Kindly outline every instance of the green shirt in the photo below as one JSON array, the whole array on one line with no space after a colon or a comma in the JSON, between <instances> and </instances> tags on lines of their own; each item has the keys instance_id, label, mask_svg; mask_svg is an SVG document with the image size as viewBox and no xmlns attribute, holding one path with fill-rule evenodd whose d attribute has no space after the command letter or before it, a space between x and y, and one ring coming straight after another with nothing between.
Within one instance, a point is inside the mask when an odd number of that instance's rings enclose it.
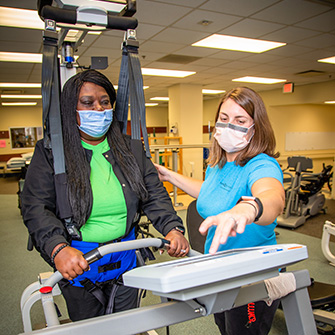
<instances>
[{"instance_id":1,"label":"green shirt","mask_svg":"<svg viewBox=\"0 0 335 335\"><path fill-rule=\"evenodd\" d=\"M85 224L81 229L82 237L83 241L90 242L104 243L118 238L124 234L126 229L127 209L122 187L119 181L113 171L112 165L107 161L103 154L109 150L107 139L97 145L91 145L83 141L82 142L83 147L92 151L92 158L90 163L91 169L90 179L93 195L93 202L92 211L89 218Z\"/></svg>"}]
</instances>

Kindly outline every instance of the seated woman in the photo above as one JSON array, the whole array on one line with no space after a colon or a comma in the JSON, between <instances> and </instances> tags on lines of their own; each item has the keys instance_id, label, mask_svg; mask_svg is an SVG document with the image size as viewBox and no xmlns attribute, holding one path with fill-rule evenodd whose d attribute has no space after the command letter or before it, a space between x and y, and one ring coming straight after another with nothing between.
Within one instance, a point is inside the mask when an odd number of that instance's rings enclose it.
<instances>
[{"instance_id":1,"label":"seated woman","mask_svg":"<svg viewBox=\"0 0 335 335\"><path fill-rule=\"evenodd\" d=\"M37 143L32 160L27 172L24 189L21 197L23 218L36 248L47 262L61 273L64 278L59 284L65 298L70 318L74 321L137 307L138 302L137 289L126 287L122 284L121 275L136 266L135 250L114 253L106 256L89 266L82 255L102 244L135 239L135 227L138 223L141 211L147 216L154 226L170 242L169 255L177 257L185 256L190 248L183 234L184 230L182 222L174 210L168 194L159 179L155 168L150 159L146 157L141 141L132 139L121 133L119 124L112 109L116 98L113 86L104 75L94 70L88 70L77 74L68 80L64 86L61 96L61 112L65 159L68 184L68 196L72 211L73 222L80 238L71 237L59 215L55 191L53 161L51 149L45 147L42 140Z\"/></svg>"}]
</instances>

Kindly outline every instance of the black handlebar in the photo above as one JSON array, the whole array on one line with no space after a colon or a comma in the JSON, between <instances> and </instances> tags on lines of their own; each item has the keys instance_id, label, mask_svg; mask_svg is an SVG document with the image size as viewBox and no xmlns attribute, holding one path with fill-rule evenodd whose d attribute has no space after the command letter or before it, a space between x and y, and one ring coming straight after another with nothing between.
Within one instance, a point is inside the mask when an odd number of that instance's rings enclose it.
<instances>
[{"instance_id":1,"label":"black handlebar","mask_svg":"<svg viewBox=\"0 0 335 335\"><path fill-rule=\"evenodd\" d=\"M49 19L53 20L59 23L73 24L77 24L77 13L76 9L70 9L60 8L54 7L48 4L43 4L45 5L40 6L38 12L42 20ZM119 16L113 15L108 12L107 15L107 24L106 28L109 29L119 30L126 31L129 29L134 29L137 27L138 23L137 19L132 17ZM88 25L93 24L94 26L94 22L87 22Z\"/></svg>"}]
</instances>

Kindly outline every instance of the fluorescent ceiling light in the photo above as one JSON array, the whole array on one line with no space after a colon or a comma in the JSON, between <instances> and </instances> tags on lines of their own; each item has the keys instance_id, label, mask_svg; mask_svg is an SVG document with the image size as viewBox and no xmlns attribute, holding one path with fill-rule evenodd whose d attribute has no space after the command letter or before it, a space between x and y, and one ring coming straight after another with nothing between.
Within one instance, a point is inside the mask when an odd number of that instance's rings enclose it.
<instances>
[{"instance_id":1,"label":"fluorescent ceiling light","mask_svg":"<svg viewBox=\"0 0 335 335\"><path fill-rule=\"evenodd\" d=\"M39 83L0 83L0 88L41 88L41 84Z\"/></svg>"},{"instance_id":2,"label":"fluorescent ceiling light","mask_svg":"<svg viewBox=\"0 0 335 335\"><path fill-rule=\"evenodd\" d=\"M206 89L202 89L202 93L205 94L220 94L225 92L225 90L220 90Z\"/></svg>"},{"instance_id":3,"label":"fluorescent ceiling light","mask_svg":"<svg viewBox=\"0 0 335 335\"><path fill-rule=\"evenodd\" d=\"M328 104L335 104L335 101L326 101L323 103Z\"/></svg>"},{"instance_id":4,"label":"fluorescent ceiling light","mask_svg":"<svg viewBox=\"0 0 335 335\"><path fill-rule=\"evenodd\" d=\"M43 54L31 53L18 53L4 52L0 52L0 61L9 62L14 62L35 63L42 63L43 58ZM73 55L74 59L76 60L80 57L77 55ZM61 55L58 55L58 58L61 58Z\"/></svg>"},{"instance_id":5,"label":"fluorescent ceiling light","mask_svg":"<svg viewBox=\"0 0 335 335\"><path fill-rule=\"evenodd\" d=\"M283 82L287 82L286 81L285 79L265 78L257 77L246 76L246 77L237 78L232 80L232 81L237 82L245 82L252 83L269 84L274 84Z\"/></svg>"},{"instance_id":6,"label":"fluorescent ceiling light","mask_svg":"<svg viewBox=\"0 0 335 335\"><path fill-rule=\"evenodd\" d=\"M14 27L19 28L33 29L44 30L45 28L44 23L39 16L37 10L31 10L15 8L5 7L0 7L0 26ZM85 30L89 29L95 31L89 31L88 34L93 34L97 35L101 34L101 30L105 30L105 27L92 26L88 28L86 25L82 24L71 25L67 24L57 23L57 26L67 28L72 27L76 27L79 29ZM57 27L57 31L61 29Z\"/></svg>"},{"instance_id":7,"label":"fluorescent ceiling light","mask_svg":"<svg viewBox=\"0 0 335 335\"><path fill-rule=\"evenodd\" d=\"M117 90L118 90L118 85L113 85L114 89ZM150 87L148 86L143 86L143 90L147 89Z\"/></svg>"},{"instance_id":8,"label":"fluorescent ceiling light","mask_svg":"<svg viewBox=\"0 0 335 335\"><path fill-rule=\"evenodd\" d=\"M151 107L156 106L159 104L157 103L145 103L146 108L147 107Z\"/></svg>"},{"instance_id":9,"label":"fluorescent ceiling light","mask_svg":"<svg viewBox=\"0 0 335 335\"><path fill-rule=\"evenodd\" d=\"M333 64L335 64L335 56L331 56L333 57L323 58L325 59L319 59L318 62L328 63Z\"/></svg>"},{"instance_id":10,"label":"fluorescent ceiling light","mask_svg":"<svg viewBox=\"0 0 335 335\"><path fill-rule=\"evenodd\" d=\"M0 52L0 61L9 62L16 62L35 63L42 63L42 54L34 53L18 53L4 52Z\"/></svg>"},{"instance_id":11,"label":"fluorescent ceiling light","mask_svg":"<svg viewBox=\"0 0 335 335\"><path fill-rule=\"evenodd\" d=\"M191 45L193 46L222 49L246 52L260 53L276 48L286 45L286 43L282 43L263 40L253 39L233 36L214 34Z\"/></svg>"},{"instance_id":12,"label":"fluorescent ceiling light","mask_svg":"<svg viewBox=\"0 0 335 335\"><path fill-rule=\"evenodd\" d=\"M150 98L150 100L157 101L169 101L169 97L152 97L154 98Z\"/></svg>"},{"instance_id":13,"label":"fluorescent ceiling light","mask_svg":"<svg viewBox=\"0 0 335 335\"><path fill-rule=\"evenodd\" d=\"M2 106L33 106L37 105L37 102L28 102L12 103L8 103L2 102Z\"/></svg>"},{"instance_id":14,"label":"fluorescent ceiling light","mask_svg":"<svg viewBox=\"0 0 335 335\"><path fill-rule=\"evenodd\" d=\"M37 29L44 30L44 22L40 18L36 10L31 10L14 8L4 7L0 7L0 26L17 27L22 28Z\"/></svg>"},{"instance_id":15,"label":"fluorescent ceiling light","mask_svg":"<svg viewBox=\"0 0 335 335\"><path fill-rule=\"evenodd\" d=\"M1 97L3 99L26 99L24 98L29 99L42 99L42 95L13 95L5 94L1 94L0 98Z\"/></svg>"},{"instance_id":16,"label":"fluorescent ceiling light","mask_svg":"<svg viewBox=\"0 0 335 335\"><path fill-rule=\"evenodd\" d=\"M188 71L168 70L162 69L142 68L142 75L160 76L169 77L174 77L183 78L194 74L197 72Z\"/></svg>"}]
</instances>

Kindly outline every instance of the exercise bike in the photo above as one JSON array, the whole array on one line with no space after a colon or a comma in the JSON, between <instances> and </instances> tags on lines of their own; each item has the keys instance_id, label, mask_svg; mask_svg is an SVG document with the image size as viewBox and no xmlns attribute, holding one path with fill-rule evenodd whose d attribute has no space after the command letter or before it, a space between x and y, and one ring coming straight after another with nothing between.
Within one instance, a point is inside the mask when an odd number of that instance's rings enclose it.
<instances>
[{"instance_id":1,"label":"exercise bike","mask_svg":"<svg viewBox=\"0 0 335 335\"><path fill-rule=\"evenodd\" d=\"M309 217L317 215L321 212L326 213L325 201L325 197L322 191L323 186L329 183L332 173L332 166L323 164L323 169L321 173L316 174L312 173L313 163L311 158L300 156L288 157L288 167L283 171L284 179L289 181L289 185L285 190L286 196L286 200L284 212L276 219L279 226L294 228L296 228L305 223L305 222Z\"/></svg>"}]
</instances>

